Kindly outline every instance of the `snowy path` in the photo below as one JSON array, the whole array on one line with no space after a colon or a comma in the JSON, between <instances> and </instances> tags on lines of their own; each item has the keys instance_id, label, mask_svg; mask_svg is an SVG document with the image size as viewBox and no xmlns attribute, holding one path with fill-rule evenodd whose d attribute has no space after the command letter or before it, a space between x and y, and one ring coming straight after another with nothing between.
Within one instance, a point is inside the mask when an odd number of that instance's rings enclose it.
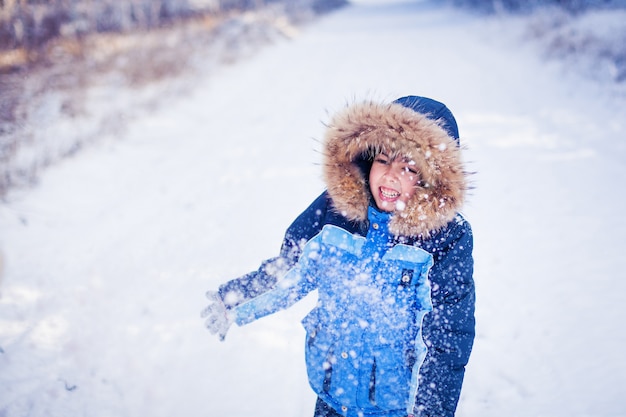
<instances>
[{"instance_id":1,"label":"snowy path","mask_svg":"<svg viewBox=\"0 0 626 417\"><path fill-rule=\"evenodd\" d=\"M367 1L343 10L305 29L295 39L267 48L251 60L229 68L197 85L192 93L134 122L122 138L110 138L49 170L36 189L13 194L0 209L0 240L7 262L0 298L0 416L230 417L311 416L314 399L305 379L300 319L315 300L308 298L292 309L243 328L234 328L223 344L204 331L198 312L205 306L204 291L257 267L261 260L276 254L286 225L322 190L317 152L326 116L355 98L393 99L406 94L426 95L446 102L457 117L476 187L465 209L476 234L477 338L457 416L608 417L626 416L626 387L624 280L626 149L626 106L602 91L539 63L532 48L512 43L513 35L500 32L501 26L426 3Z\"/></svg>"}]
</instances>

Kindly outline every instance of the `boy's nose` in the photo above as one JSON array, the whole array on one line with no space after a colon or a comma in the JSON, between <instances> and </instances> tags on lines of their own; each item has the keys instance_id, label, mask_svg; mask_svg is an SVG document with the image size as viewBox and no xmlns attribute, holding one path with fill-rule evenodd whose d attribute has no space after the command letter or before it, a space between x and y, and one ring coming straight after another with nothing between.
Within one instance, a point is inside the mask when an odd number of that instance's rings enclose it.
<instances>
[{"instance_id":1,"label":"boy's nose","mask_svg":"<svg viewBox=\"0 0 626 417\"><path fill-rule=\"evenodd\" d=\"M399 181L400 175L402 174L402 170L396 167L391 166L388 170L387 169L386 175L389 179L395 181Z\"/></svg>"}]
</instances>

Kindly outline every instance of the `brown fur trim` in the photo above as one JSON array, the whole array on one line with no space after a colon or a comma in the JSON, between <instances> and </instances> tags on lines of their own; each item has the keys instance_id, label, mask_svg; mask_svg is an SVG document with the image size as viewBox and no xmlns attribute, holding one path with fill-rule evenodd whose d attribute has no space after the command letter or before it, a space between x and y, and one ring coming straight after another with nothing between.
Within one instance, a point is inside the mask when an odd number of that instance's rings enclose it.
<instances>
[{"instance_id":1,"label":"brown fur trim","mask_svg":"<svg viewBox=\"0 0 626 417\"><path fill-rule=\"evenodd\" d=\"M328 126L324 141L324 178L335 209L350 220L366 220L370 197L366 180L355 162L364 154L383 151L396 155L406 156L415 161L422 175L422 182L404 210L395 215L390 224L390 230L394 235L411 236L428 235L444 226L452 220L463 204L467 183L460 150L456 143L436 121L399 104L382 104L367 102L349 106L334 116Z\"/></svg>"}]
</instances>

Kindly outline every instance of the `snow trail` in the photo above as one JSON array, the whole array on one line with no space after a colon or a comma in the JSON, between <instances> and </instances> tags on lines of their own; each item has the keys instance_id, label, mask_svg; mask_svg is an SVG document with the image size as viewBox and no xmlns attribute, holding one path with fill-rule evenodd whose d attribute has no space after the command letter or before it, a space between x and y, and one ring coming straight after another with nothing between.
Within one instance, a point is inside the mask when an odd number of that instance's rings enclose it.
<instances>
[{"instance_id":1,"label":"snow trail","mask_svg":"<svg viewBox=\"0 0 626 417\"><path fill-rule=\"evenodd\" d=\"M48 170L34 189L12 193L0 209L0 239L6 263L0 301L0 416L247 416L311 416L315 399L306 382L303 357L303 330L298 323L315 301L311 296L293 308L244 328L233 328L223 344L204 330L199 316L206 290L257 267L261 260L276 255L286 226L322 191L319 151L324 121L347 101L363 99L392 100L406 94L426 95L445 102L456 115L474 185L465 212L475 231L478 333L457 416L521 416L624 416L626 404L620 389L626 385L625 334L619 330L626 317L622 302L626 200L622 190L626 179L625 106L619 97L540 61L534 47L516 43L522 28L499 21L488 21L426 1L370 1L356 3L304 29L295 39L277 44L198 83L192 93L134 121L121 137L109 138Z\"/></svg>"}]
</instances>

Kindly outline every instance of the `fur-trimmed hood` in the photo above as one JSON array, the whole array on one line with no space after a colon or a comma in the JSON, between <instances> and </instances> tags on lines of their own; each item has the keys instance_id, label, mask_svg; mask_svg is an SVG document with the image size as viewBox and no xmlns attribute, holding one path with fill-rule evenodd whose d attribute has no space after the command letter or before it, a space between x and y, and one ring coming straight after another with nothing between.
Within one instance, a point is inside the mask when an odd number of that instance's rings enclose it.
<instances>
[{"instance_id":1,"label":"fur-trimmed hood","mask_svg":"<svg viewBox=\"0 0 626 417\"><path fill-rule=\"evenodd\" d=\"M365 102L348 106L333 117L328 126L324 141L324 178L335 210L351 220L362 221L367 220L367 210L372 201L364 165L373 154L384 150L387 154L408 157L414 161L421 174L421 179L417 190L404 209L393 216L389 229L396 236L427 236L443 227L452 220L462 206L467 188L467 175L464 169L459 148L457 126L451 112L442 103L422 97L408 96L389 104Z\"/></svg>"}]
</instances>

